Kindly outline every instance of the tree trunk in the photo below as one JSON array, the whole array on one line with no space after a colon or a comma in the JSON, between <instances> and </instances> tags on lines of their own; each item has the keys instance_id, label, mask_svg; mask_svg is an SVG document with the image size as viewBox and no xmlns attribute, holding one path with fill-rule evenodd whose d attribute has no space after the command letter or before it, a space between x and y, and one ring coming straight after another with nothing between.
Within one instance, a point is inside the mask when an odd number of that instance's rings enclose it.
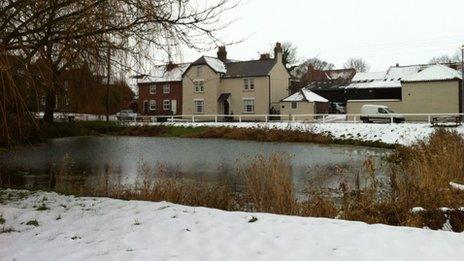
<instances>
[{"instance_id":1,"label":"tree trunk","mask_svg":"<svg viewBox=\"0 0 464 261\"><path fill-rule=\"evenodd\" d=\"M46 101L44 114L43 119L45 122L49 122L50 123L54 121L54 114L56 103L56 92L53 90L48 90L46 96Z\"/></svg>"}]
</instances>

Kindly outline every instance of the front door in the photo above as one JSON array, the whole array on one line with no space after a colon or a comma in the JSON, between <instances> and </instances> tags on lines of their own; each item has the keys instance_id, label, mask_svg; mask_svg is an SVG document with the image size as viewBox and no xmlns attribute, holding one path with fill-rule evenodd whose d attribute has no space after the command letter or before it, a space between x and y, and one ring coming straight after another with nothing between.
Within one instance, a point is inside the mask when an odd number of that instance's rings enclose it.
<instances>
[{"instance_id":1,"label":"front door","mask_svg":"<svg viewBox=\"0 0 464 261\"><path fill-rule=\"evenodd\" d=\"M230 114L229 111L229 103L228 101L224 101L223 103L224 115L228 115Z\"/></svg>"},{"instance_id":2,"label":"front door","mask_svg":"<svg viewBox=\"0 0 464 261\"><path fill-rule=\"evenodd\" d=\"M171 110L173 115L176 115L177 113L177 100L172 100L171 103Z\"/></svg>"},{"instance_id":3,"label":"front door","mask_svg":"<svg viewBox=\"0 0 464 261\"><path fill-rule=\"evenodd\" d=\"M148 106L148 101L144 101L143 104L143 114L148 114L149 108L148 109L149 104Z\"/></svg>"}]
</instances>

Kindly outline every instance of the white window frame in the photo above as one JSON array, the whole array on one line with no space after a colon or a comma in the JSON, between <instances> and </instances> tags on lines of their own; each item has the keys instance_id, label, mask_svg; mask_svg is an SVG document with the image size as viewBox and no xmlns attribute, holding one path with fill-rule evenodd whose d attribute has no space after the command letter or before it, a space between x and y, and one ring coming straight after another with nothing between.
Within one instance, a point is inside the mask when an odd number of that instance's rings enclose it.
<instances>
[{"instance_id":1,"label":"white window frame","mask_svg":"<svg viewBox=\"0 0 464 261\"><path fill-rule=\"evenodd\" d=\"M150 84L149 87L149 94L156 94L156 84Z\"/></svg>"},{"instance_id":2,"label":"white window frame","mask_svg":"<svg viewBox=\"0 0 464 261\"><path fill-rule=\"evenodd\" d=\"M242 109L243 107L243 113L246 114L254 114L255 112L255 98L243 98L243 104ZM245 103L251 101L252 103L252 110L250 111L247 110L247 106L250 106Z\"/></svg>"},{"instance_id":3,"label":"white window frame","mask_svg":"<svg viewBox=\"0 0 464 261\"><path fill-rule=\"evenodd\" d=\"M297 109L298 107L298 103L296 102L291 102L291 109Z\"/></svg>"},{"instance_id":4,"label":"white window frame","mask_svg":"<svg viewBox=\"0 0 464 261\"><path fill-rule=\"evenodd\" d=\"M150 100L149 103L149 111L156 111L156 100Z\"/></svg>"},{"instance_id":5,"label":"white window frame","mask_svg":"<svg viewBox=\"0 0 464 261\"><path fill-rule=\"evenodd\" d=\"M204 91L204 81L203 81L197 80L199 81L194 81L194 92L197 93L203 93Z\"/></svg>"},{"instance_id":6,"label":"white window frame","mask_svg":"<svg viewBox=\"0 0 464 261\"><path fill-rule=\"evenodd\" d=\"M244 78L244 90L247 91L254 91L255 89L254 78Z\"/></svg>"},{"instance_id":7,"label":"white window frame","mask_svg":"<svg viewBox=\"0 0 464 261\"><path fill-rule=\"evenodd\" d=\"M166 111L170 111L171 109L171 101L169 100L163 100L163 110Z\"/></svg>"},{"instance_id":8,"label":"white window frame","mask_svg":"<svg viewBox=\"0 0 464 261\"><path fill-rule=\"evenodd\" d=\"M204 99L194 99L194 114L204 114L205 108L205 104ZM197 110L198 106L197 108L197 102L201 102L202 104L202 110L200 111Z\"/></svg>"},{"instance_id":9,"label":"white window frame","mask_svg":"<svg viewBox=\"0 0 464 261\"><path fill-rule=\"evenodd\" d=\"M163 87L163 94L169 94L171 89L170 84L166 83L168 84L164 84Z\"/></svg>"}]
</instances>

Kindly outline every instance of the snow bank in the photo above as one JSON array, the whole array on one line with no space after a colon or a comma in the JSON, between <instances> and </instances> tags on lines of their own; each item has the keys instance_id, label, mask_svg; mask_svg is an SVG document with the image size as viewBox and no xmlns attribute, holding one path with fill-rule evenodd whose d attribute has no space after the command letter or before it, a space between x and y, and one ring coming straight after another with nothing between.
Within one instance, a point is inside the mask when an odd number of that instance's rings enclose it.
<instances>
[{"instance_id":1,"label":"snow bank","mask_svg":"<svg viewBox=\"0 0 464 261\"><path fill-rule=\"evenodd\" d=\"M169 125L191 127L205 126L216 127L229 127L252 128L273 128L287 130L295 130L329 134L338 139L353 139L367 141L380 141L389 144L394 144L409 145L420 140L427 139L436 129L429 124L423 123L384 124L343 123L304 123L300 122L252 123L217 123L207 122L185 123L180 122L176 123L162 123ZM464 135L464 127L460 126L456 128L450 128L450 130L455 130L459 133ZM155 126L159 123L153 123Z\"/></svg>"},{"instance_id":2,"label":"snow bank","mask_svg":"<svg viewBox=\"0 0 464 261\"><path fill-rule=\"evenodd\" d=\"M0 206L0 211L6 221L5 226L20 231L0 234L0 260L358 260L460 260L464 254L464 234L402 227L393 227L382 225L369 225L362 223L327 219L294 217L255 213L228 212L212 209L181 206L165 202L158 203L134 201L125 201L102 198L78 198L42 192L37 192L30 196L12 201ZM39 226L25 225L29 220L37 220ZM35 209L43 204L49 209L41 211ZM19 191L10 190L6 192L14 195L18 196ZM258 220L254 222L249 222L254 215Z\"/></svg>"}]
</instances>

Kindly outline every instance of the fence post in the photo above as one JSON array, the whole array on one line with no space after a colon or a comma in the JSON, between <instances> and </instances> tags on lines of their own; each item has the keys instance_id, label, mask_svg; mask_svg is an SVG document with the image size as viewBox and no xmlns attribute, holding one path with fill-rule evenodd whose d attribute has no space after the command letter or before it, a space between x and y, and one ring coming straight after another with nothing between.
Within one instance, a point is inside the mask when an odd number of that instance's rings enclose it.
<instances>
[{"instance_id":1,"label":"fence post","mask_svg":"<svg viewBox=\"0 0 464 261\"><path fill-rule=\"evenodd\" d=\"M292 122L295 122L295 115L292 115Z\"/></svg>"},{"instance_id":2,"label":"fence post","mask_svg":"<svg viewBox=\"0 0 464 261\"><path fill-rule=\"evenodd\" d=\"M192 115L192 122L195 122L195 117L196 116Z\"/></svg>"},{"instance_id":3,"label":"fence post","mask_svg":"<svg viewBox=\"0 0 464 261\"><path fill-rule=\"evenodd\" d=\"M357 121L357 116L355 114L353 119L354 121L355 124Z\"/></svg>"},{"instance_id":4,"label":"fence post","mask_svg":"<svg viewBox=\"0 0 464 261\"><path fill-rule=\"evenodd\" d=\"M431 115L428 115L428 122L430 125L431 121Z\"/></svg>"},{"instance_id":5,"label":"fence post","mask_svg":"<svg viewBox=\"0 0 464 261\"><path fill-rule=\"evenodd\" d=\"M215 115L215 123L219 122L218 121L218 117L219 116Z\"/></svg>"},{"instance_id":6,"label":"fence post","mask_svg":"<svg viewBox=\"0 0 464 261\"><path fill-rule=\"evenodd\" d=\"M393 124L394 122L394 117L392 116L390 116L390 121L391 119L390 123Z\"/></svg>"},{"instance_id":7,"label":"fence post","mask_svg":"<svg viewBox=\"0 0 464 261\"><path fill-rule=\"evenodd\" d=\"M268 115L265 115L265 121L267 124L268 120Z\"/></svg>"},{"instance_id":8,"label":"fence post","mask_svg":"<svg viewBox=\"0 0 464 261\"><path fill-rule=\"evenodd\" d=\"M174 118L175 117L171 116L171 122L174 122Z\"/></svg>"},{"instance_id":9,"label":"fence post","mask_svg":"<svg viewBox=\"0 0 464 261\"><path fill-rule=\"evenodd\" d=\"M322 123L325 123L325 115L322 115Z\"/></svg>"},{"instance_id":10,"label":"fence post","mask_svg":"<svg viewBox=\"0 0 464 261\"><path fill-rule=\"evenodd\" d=\"M240 124L242 121L242 117L243 116L239 115L239 120Z\"/></svg>"}]
</instances>

